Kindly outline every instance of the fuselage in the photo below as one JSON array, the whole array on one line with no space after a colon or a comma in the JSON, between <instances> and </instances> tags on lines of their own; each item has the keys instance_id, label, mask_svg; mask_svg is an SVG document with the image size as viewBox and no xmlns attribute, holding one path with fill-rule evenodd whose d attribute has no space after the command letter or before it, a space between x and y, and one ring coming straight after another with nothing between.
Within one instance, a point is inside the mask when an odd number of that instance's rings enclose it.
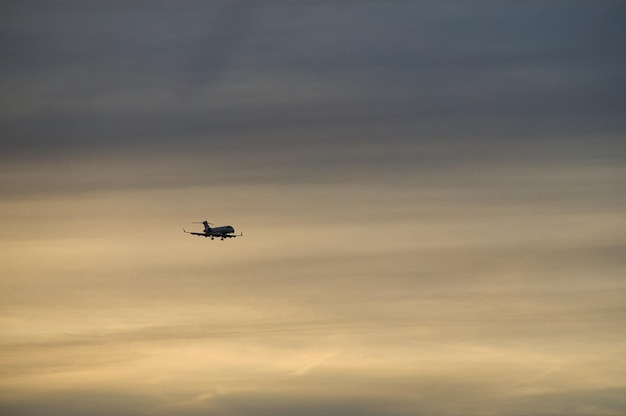
<instances>
[{"instance_id":1,"label":"fuselage","mask_svg":"<svg viewBox=\"0 0 626 416\"><path fill-rule=\"evenodd\" d=\"M232 226L226 225L228 226L223 226L212 228L205 229L205 233L210 236L218 236L216 237L223 236L229 234L231 234L235 232L234 228Z\"/></svg>"}]
</instances>

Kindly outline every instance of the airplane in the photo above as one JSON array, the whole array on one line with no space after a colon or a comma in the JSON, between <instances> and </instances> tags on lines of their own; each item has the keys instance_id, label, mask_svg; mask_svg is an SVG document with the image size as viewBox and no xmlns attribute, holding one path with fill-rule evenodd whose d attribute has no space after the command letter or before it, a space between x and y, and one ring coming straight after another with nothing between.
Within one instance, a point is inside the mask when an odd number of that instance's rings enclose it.
<instances>
[{"instance_id":1,"label":"airplane","mask_svg":"<svg viewBox=\"0 0 626 416\"><path fill-rule=\"evenodd\" d=\"M188 232L183 227L183 232L197 236L210 237L212 241L215 237L220 237L221 241L227 238L233 238L243 236L243 233L238 234L234 234L235 231L233 227L229 225L216 227L211 227L212 224L205 220L201 222L193 222L196 223L202 223L204 226L204 232Z\"/></svg>"}]
</instances>

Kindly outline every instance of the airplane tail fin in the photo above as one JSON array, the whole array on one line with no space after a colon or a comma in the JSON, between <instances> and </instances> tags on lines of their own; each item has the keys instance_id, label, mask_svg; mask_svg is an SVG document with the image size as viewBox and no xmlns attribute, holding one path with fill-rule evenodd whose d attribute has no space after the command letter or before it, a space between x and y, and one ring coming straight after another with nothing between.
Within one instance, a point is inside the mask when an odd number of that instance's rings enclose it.
<instances>
[{"instance_id":1,"label":"airplane tail fin","mask_svg":"<svg viewBox=\"0 0 626 416\"><path fill-rule=\"evenodd\" d=\"M207 222L209 221L203 220L205 221L197 222L193 222L196 223L202 223L204 226L204 232L207 234L212 231L211 230L210 223L212 226L212 223Z\"/></svg>"}]
</instances>

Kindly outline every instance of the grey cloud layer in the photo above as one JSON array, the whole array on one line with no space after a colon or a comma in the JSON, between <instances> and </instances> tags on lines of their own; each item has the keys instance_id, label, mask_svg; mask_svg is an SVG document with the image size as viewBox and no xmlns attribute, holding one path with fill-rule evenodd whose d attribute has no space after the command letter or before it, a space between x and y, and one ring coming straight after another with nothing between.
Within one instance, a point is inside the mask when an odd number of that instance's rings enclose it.
<instances>
[{"instance_id":1,"label":"grey cloud layer","mask_svg":"<svg viewBox=\"0 0 626 416\"><path fill-rule=\"evenodd\" d=\"M548 132L575 133L585 127L610 134L623 130L624 55L619 46L626 35L619 18L625 13L620 2L603 2L600 6L585 2L515 4L408 2L311 2L307 3L273 2L261 5L247 2L184 3L180 8L152 6L137 1L128 11L116 3L93 10L73 6L58 12L39 6L10 8L4 19L4 47L7 57L3 65L3 154L30 154L40 148L45 152L63 147L103 148L182 143L221 142L234 132L254 145L254 135L261 130L275 131L290 126L304 131L339 122L353 124L375 119L392 125L395 120L420 120L425 126L415 128L413 137L401 138L400 142L416 140L415 136L431 133L433 124L447 135L473 134L492 136L494 121L507 125L500 137L522 128L531 136Z\"/></svg>"}]
</instances>

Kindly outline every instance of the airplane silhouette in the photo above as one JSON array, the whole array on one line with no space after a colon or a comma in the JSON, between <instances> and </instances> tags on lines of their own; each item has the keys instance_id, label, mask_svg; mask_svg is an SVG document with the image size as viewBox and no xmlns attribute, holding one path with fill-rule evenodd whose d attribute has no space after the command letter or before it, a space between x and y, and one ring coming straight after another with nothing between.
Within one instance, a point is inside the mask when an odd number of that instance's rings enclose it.
<instances>
[{"instance_id":1,"label":"airplane silhouette","mask_svg":"<svg viewBox=\"0 0 626 416\"><path fill-rule=\"evenodd\" d=\"M219 237L222 241L226 238L233 238L243 236L243 233L238 234L234 234L235 231L233 227L229 225L216 227L211 227L212 224L205 220L201 222L193 222L196 223L202 223L204 226L204 232L188 232L183 227L183 232L197 236L210 237L212 241L215 237Z\"/></svg>"}]
</instances>

